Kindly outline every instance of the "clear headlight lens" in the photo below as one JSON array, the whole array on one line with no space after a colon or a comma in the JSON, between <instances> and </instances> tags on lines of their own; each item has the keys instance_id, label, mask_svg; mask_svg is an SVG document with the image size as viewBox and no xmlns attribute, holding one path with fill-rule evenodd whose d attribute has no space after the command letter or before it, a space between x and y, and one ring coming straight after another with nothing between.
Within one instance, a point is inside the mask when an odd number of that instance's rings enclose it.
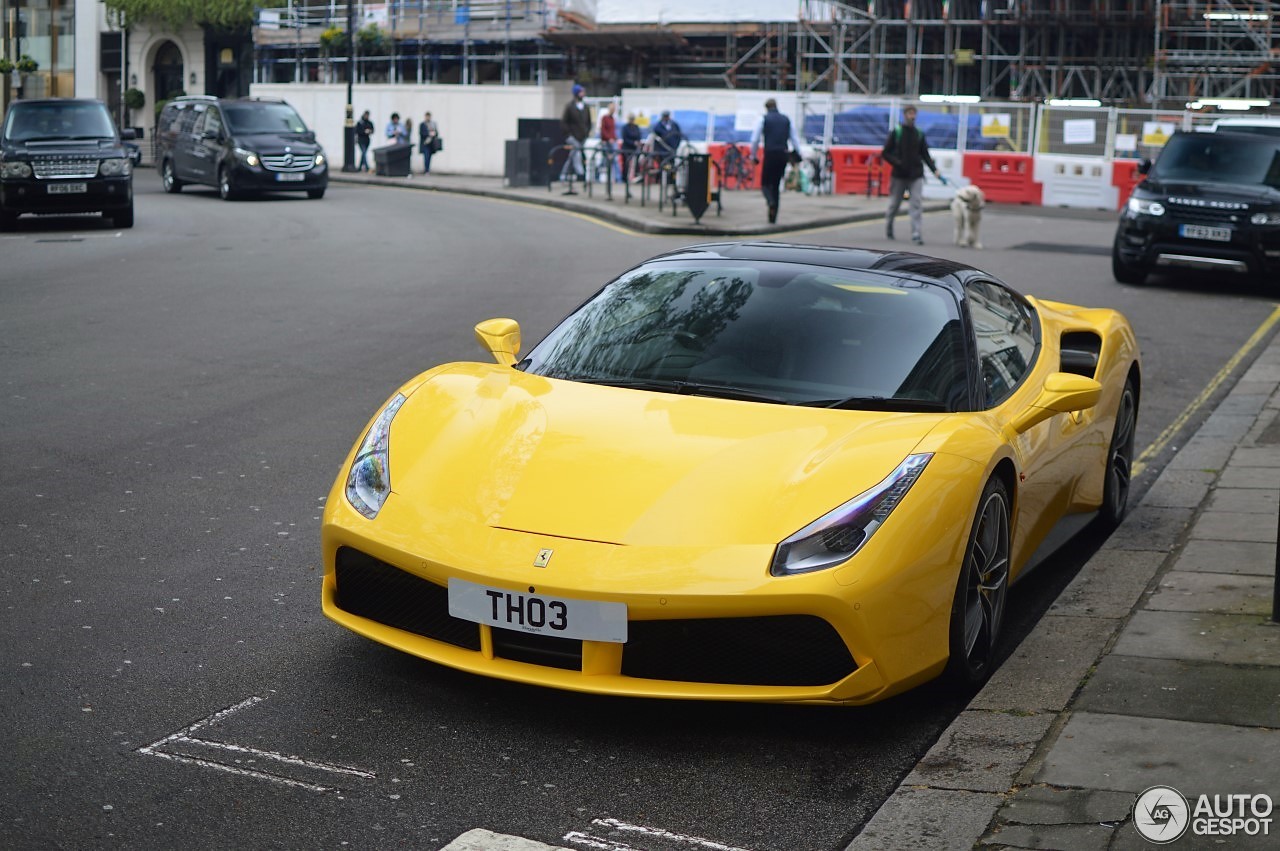
<instances>
[{"instance_id":1,"label":"clear headlight lens","mask_svg":"<svg viewBox=\"0 0 1280 851\"><path fill-rule=\"evenodd\" d=\"M325 163L325 157L323 153L316 153L314 160L314 166L317 167L323 166Z\"/></svg>"},{"instance_id":2,"label":"clear headlight lens","mask_svg":"<svg viewBox=\"0 0 1280 851\"><path fill-rule=\"evenodd\" d=\"M1128 202L1128 208L1130 212L1137 214L1155 216L1162 216L1165 212L1165 208L1161 202L1135 197L1131 197Z\"/></svg>"},{"instance_id":3,"label":"clear headlight lens","mask_svg":"<svg viewBox=\"0 0 1280 851\"><path fill-rule=\"evenodd\" d=\"M7 178L29 178L32 174L32 170L29 164L25 162L16 161L0 163L0 177Z\"/></svg>"},{"instance_id":4,"label":"clear headlight lens","mask_svg":"<svg viewBox=\"0 0 1280 851\"><path fill-rule=\"evenodd\" d=\"M1280 212L1259 212L1252 215L1250 220L1252 224L1261 226L1270 225L1280 225Z\"/></svg>"},{"instance_id":5,"label":"clear headlight lens","mask_svg":"<svg viewBox=\"0 0 1280 851\"><path fill-rule=\"evenodd\" d=\"M99 169L102 176L124 176L131 173L131 162L126 158L114 158L100 161Z\"/></svg>"},{"instance_id":6,"label":"clear headlight lens","mask_svg":"<svg viewBox=\"0 0 1280 851\"><path fill-rule=\"evenodd\" d=\"M771 575L784 576L824 569L841 564L858 552L883 523L917 480L932 457L932 453L911 455L880 483L825 515L792 535L778 545L771 567Z\"/></svg>"},{"instance_id":7,"label":"clear headlight lens","mask_svg":"<svg viewBox=\"0 0 1280 851\"><path fill-rule=\"evenodd\" d=\"M398 393L386 405L375 419L360 446L356 454L347 478L345 493L350 504L366 518L374 519L391 492L389 464L389 431L392 420L407 398Z\"/></svg>"},{"instance_id":8,"label":"clear headlight lens","mask_svg":"<svg viewBox=\"0 0 1280 851\"><path fill-rule=\"evenodd\" d=\"M234 153L238 157L249 166L254 167L259 166L260 162L258 155L251 151L241 148L235 148Z\"/></svg>"}]
</instances>

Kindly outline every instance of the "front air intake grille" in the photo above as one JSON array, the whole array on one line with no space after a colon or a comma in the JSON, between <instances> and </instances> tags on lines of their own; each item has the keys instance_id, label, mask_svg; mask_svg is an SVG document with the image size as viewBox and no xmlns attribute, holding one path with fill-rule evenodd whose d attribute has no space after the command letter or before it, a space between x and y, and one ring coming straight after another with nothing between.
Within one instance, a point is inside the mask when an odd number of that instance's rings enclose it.
<instances>
[{"instance_id":1,"label":"front air intake grille","mask_svg":"<svg viewBox=\"0 0 1280 851\"><path fill-rule=\"evenodd\" d=\"M470 650L480 650L479 625L452 617L448 612L448 592L446 588L420 578L351 548L343 547L338 550L336 557L336 605L344 611L399 629Z\"/></svg>"},{"instance_id":2,"label":"front air intake grille","mask_svg":"<svg viewBox=\"0 0 1280 851\"><path fill-rule=\"evenodd\" d=\"M582 664L582 641L527 633L495 627L492 631L495 656L510 660L580 672Z\"/></svg>"},{"instance_id":3,"label":"front air intake grille","mask_svg":"<svg viewBox=\"0 0 1280 851\"><path fill-rule=\"evenodd\" d=\"M261 161L265 169L270 171L292 173L305 172L311 169L314 163L314 155L293 154L289 153L278 155L261 155Z\"/></svg>"},{"instance_id":4,"label":"front air intake grille","mask_svg":"<svg viewBox=\"0 0 1280 851\"><path fill-rule=\"evenodd\" d=\"M772 686L814 686L838 682L858 668L836 630L826 621L811 615L660 621L630 621L629 636L623 655L622 674L637 678L706 683Z\"/></svg>"},{"instance_id":5,"label":"front air intake grille","mask_svg":"<svg viewBox=\"0 0 1280 851\"><path fill-rule=\"evenodd\" d=\"M35 158L31 163L33 171L36 177L41 179L84 178L91 178L97 175L99 163L98 158L73 157L71 158Z\"/></svg>"}]
</instances>

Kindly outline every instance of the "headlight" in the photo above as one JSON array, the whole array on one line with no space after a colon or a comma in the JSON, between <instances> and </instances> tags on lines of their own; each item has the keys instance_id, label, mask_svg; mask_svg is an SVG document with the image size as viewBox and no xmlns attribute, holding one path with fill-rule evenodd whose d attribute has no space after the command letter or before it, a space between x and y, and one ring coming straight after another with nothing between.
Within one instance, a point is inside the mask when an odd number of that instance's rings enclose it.
<instances>
[{"instance_id":1,"label":"headlight","mask_svg":"<svg viewBox=\"0 0 1280 851\"><path fill-rule=\"evenodd\" d=\"M238 157L251 167L257 167L260 162L258 155L251 151L241 148L235 148L234 153Z\"/></svg>"},{"instance_id":2,"label":"headlight","mask_svg":"<svg viewBox=\"0 0 1280 851\"><path fill-rule=\"evenodd\" d=\"M1280 212L1260 212L1252 215L1250 220L1252 224L1261 226L1270 225L1280 225Z\"/></svg>"},{"instance_id":3,"label":"headlight","mask_svg":"<svg viewBox=\"0 0 1280 851\"><path fill-rule=\"evenodd\" d=\"M325 165L325 158L323 153L316 153L314 160L314 166L319 167Z\"/></svg>"},{"instance_id":4,"label":"headlight","mask_svg":"<svg viewBox=\"0 0 1280 851\"><path fill-rule=\"evenodd\" d=\"M1155 216L1161 216L1166 212L1162 202L1145 199L1135 197L1131 197L1128 202L1128 208L1130 212L1137 214Z\"/></svg>"},{"instance_id":5,"label":"headlight","mask_svg":"<svg viewBox=\"0 0 1280 851\"><path fill-rule=\"evenodd\" d=\"M28 163L19 161L0 163L0 177L7 178L26 178L32 176L32 171L31 167Z\"/></svg>"},{"instance_id":6,"label":"headlight","mask_svg":"<svg viewBox=\"0 0 1280 851\"><path fill-rule=\"evenodd\" d=\"M387 404L375 419L356 454L347 478L345 493L350 504L366 518L374 519L390 493L389 457L388 453L390 424L406 399L403 395L397 393Z\"/></svg>"},{"instance_id":7,"label":"headlight","mask_svg":"<svg viewBox=\"0 0 1280 851\"><path fill-rule=\"evenodd\" d=\"M910 455L902 464L880 483L800 530L778 544L770 570L774 576L785 576L828 568L842 563L855 555L883 523L917 480L932 457L932 453Z\"/></svg>"},{"instance_id":8,"label":"headlight","mask_svg":"<svg viewBox=\"0 0 1280 851\"><path fill-rule=\"evenodd\" d=\"M125 158L114 158L100 161L99 169L102 176L122 176L130 174L131 170L131 164L129 160Z\"/></svg>"}]
</instances>

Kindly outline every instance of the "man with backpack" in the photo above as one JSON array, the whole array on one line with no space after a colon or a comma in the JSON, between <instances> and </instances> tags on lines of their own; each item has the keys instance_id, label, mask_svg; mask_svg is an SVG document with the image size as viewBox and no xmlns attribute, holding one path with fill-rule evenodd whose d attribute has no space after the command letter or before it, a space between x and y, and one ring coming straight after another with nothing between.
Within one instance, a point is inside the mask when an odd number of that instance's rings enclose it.
<instances>
[{"instance_id":1,"label":"man with backpack","mask_svg":"<svg viewBox=\"0 0 1280 851\"><path fill-rule=\"evenodd\" d=\"M924 172L925 166L945 184L945 179L940 177L935 164L929 152L924 135L915 126L917 110L913 105L903 108L900 126L892 130L882 150L882 158L892 166L889 196L890 200L886 216L886 237L894 240L894 220L904 196L909 194L908 207L913 242L918 245L923 244L922 233L922 211Z\"/></svg>"}]
</instances>

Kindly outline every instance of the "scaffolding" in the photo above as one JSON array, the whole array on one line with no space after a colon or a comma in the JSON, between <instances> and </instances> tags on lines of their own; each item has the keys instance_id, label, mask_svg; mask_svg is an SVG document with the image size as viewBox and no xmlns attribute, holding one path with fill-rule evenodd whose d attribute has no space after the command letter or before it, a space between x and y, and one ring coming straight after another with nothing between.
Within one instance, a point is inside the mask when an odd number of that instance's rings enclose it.
<instances>
[{"instance_id":1,"label":"scaffolding","mask_svg":"<svg viewBox=\"0 0 1280 851\"><path fill-rule=\"evenodd\" d=\"M1173 107L1196 99L1242 97L1280 101L1280 2L1117 0L799 0L777 3L779 20L625 23L593 19L595 4L550 0L425 0L357 4L362 25L376 27L384 38L356 58L357 80L397 82L514 83L576 78L602 94L628 87L713 87L873 96L965 95L997 100L1092 99L1115 105ZM255 28L257 80L271 82L344 78L346 57L324 49L321 36L327 29L345 27L347 6L322 0L289 0L275 29Z\"/></svg>"}]
</instances>

